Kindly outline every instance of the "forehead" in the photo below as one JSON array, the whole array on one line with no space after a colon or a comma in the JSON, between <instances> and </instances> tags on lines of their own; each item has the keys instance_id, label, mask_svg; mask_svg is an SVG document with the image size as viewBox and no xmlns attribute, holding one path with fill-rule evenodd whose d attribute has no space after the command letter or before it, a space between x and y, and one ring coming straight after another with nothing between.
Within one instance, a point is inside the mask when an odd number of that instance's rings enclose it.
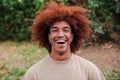
<instances>
[{"instance_id":1,"label":"forehead","mask_svg":"<svg viewBox=\"0 0 120 80\"><path fill-rule=\"evenodd\" d=\"M69 24L70 23L68 23L64 21L57 21L59 22L55 22L50 28L71 28Z\"/></svg>"}]
</instances>

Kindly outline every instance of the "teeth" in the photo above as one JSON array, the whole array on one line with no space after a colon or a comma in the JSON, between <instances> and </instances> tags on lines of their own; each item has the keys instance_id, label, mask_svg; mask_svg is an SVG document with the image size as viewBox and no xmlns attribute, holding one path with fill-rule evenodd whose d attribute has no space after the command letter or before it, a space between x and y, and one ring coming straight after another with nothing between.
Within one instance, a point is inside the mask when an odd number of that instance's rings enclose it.
<instances>
[{"instance_id":1,"label":"teeth","mask_svg":"<svg viewBox=\"0 0 120 80\"><path fill-rule=\"evenodd\" d=\"M56 41L57 43L60 42L65 42L65 40L60 40Z\"/></svg>"}]
</instances>

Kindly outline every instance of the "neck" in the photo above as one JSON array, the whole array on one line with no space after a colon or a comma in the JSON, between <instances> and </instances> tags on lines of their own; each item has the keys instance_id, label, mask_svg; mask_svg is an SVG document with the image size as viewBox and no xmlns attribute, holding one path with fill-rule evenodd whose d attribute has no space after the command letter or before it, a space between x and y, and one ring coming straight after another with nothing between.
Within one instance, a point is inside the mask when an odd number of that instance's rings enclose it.
<instances>
[{"instance_id":1,"label":"neck","mask_svg":"<svg viewBox=\"0 0 120 80\"><path fill-rule=\"evenodd\" d=\"M58 61L62 61L66 60L70 58L72 54L70 51L71 50L64 52L58 52L52 51L50 54L50 55L53 59Z\"/></svg>"}]
</instances>

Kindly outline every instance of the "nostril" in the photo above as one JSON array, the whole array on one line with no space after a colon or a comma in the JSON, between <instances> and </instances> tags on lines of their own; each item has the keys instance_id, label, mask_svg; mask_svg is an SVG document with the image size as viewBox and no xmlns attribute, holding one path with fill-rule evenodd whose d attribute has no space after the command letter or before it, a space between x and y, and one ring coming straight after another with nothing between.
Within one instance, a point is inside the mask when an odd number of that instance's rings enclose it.
<instances>
[{"instance_id":1,"label":"nostril","mask_svg":"<svg viewBox=\"0 0 120 80\"><path fill-rule=\"evenodd\" d=\"M59 36L58 34L58 38L63 38L64 36L59 35L61 36Z\"/></svg>"},{"instance_id":2,"label":"nostril","mask_svg":"<svg viewBox=\"0 0 120 80\"><path fill-rule=\"evenodd\" d=\"M63 32L59 32L58 35L59 37L63 37L64 36Z\"/></svg>"},{"instance_id":3,"label":"nostril","mask_svg":"<svg viewBox=\"0 0 120 80\"><path fill-rule=\"evenodd\" d=\"M63 38L65 36L61 34L56 35L59 37L57 38Z\"/></svg>"}]
</instances>

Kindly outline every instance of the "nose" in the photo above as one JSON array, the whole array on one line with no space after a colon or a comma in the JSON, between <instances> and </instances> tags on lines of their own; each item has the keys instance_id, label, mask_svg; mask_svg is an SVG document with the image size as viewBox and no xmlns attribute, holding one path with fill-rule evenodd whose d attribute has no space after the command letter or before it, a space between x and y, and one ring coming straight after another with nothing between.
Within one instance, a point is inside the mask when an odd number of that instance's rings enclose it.
<instances>
[{"instance_id":1,"label":"nose","mask_svg":"<svg viewBox=\"0 0 120 80\"><path fill-rule=\"evenodd\" d=\"M63 38L64 37L64 33L61 31L59 31L58 34L58 38Z\"/></svg>"}]
</instances>

